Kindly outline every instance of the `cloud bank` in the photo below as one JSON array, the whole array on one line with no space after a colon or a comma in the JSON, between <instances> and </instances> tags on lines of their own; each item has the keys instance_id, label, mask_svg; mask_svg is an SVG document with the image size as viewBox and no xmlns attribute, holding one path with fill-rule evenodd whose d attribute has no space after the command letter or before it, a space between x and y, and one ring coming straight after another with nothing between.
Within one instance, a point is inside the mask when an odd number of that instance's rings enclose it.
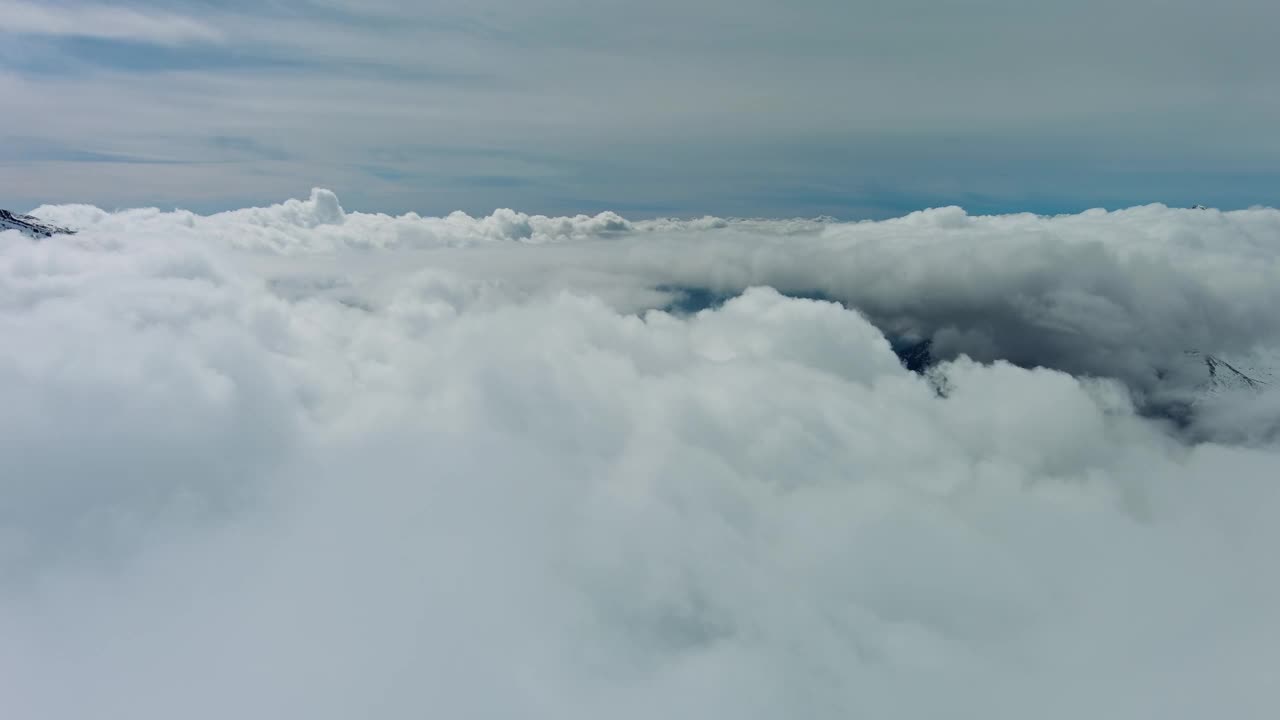
<instances>
[{"instance_id":1,"label":"cloud bank","mask_svg":"<svg viewBox=\"0 0 1280 720\"><path fill-rule=\"evenodd\" d=\"M1277 709L1269 680L1280 657L1280 580L1273 568L1280 458L1267 360L1280 345L1273 308L1280 211L1186 211L1154 206L1060 217L975 217L950 207L877 223L721 219L629 221L618 215L391 217L346 211L331 192L316 190L309 199L215 215L51 205L34 214L81 232L39 242L0 232L0 493L0 710L12 717L682 717L1272 717ZM1178 396L1194 410L1182 427L1148 412L1152 398ZM906 370L894 347L929 339L929 372ZM1256 387L1207 374L1206 355L1248 372Z\"/></svg>"}]
</instances>

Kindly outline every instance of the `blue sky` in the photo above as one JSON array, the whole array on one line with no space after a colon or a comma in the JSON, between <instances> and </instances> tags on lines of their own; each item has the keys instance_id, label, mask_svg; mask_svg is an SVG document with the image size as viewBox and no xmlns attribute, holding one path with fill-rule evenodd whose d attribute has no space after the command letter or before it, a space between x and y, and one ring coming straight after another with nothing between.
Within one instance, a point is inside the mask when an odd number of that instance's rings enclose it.
<instances>
[{"instance_id":1,"label":"blue sky","mask_svg":"<svg viewBox=\"0 0 1280 720\"><path fill-rule=\"evenodd\" d=\"M798 1L443 0L428 3L340 0L249 2L39 2L0 0L0 205L25 209L46 202L88 202L107 207L152 205L209 211L303 195L314 185L332 188L350 209L440 214L456 209L485 214L498 206L554 214L613 209L633 217L701 214L790 216L885 217L928 206L959 204L974 212L1031 211L1049 213L1157 202L1235 207L1276 203L1280 190L1280 50L1271 35L1280 22L1278 4L1258 0L1031 3L1010 0Z\"/></svg>"}]
</instances>

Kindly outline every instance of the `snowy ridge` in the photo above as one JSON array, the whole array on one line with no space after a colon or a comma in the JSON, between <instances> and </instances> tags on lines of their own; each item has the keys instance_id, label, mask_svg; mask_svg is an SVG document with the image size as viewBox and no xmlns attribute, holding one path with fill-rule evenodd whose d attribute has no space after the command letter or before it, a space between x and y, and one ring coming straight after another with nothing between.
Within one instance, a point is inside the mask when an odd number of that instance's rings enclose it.
<instances>
[{"instance_id":1,"label":"snowy ridge","mask_svg":"<svg viewBox=\"0 0 1280 720\"><path fill-rule=\"evenodd\" d=\"M1233 364L1224 359L1211 354L1201 353L1197 351L1187 351L1186 355L1191 358L1202 361L1209 376L1200 387L1203 392L1213 394L1238 390L1260 390L1269 385L1272 373L1266 369Z\"/></svg>"},{"instance_id":2,"label":"snowy ridge","mask_svg":"<svg viewBox=\"0 0 1280 720\"><path fill-rule=\"evenodd\" d=\"M1139 401L1139 411L1150 416L1162 417L1184 426L1192 424L1196 415L1211 406L1215 412L1224 403L1266 404L1268 393L1273 393L1278 358L1264 354L1229 358L1196 350L1186 350L1165 367L1157 370L1150 394ZM927 339L921 341L900 341L891 343L893 351L904 368L923 377L939 396L946 396L951 388L946 364L932 354L932 341Z\"/></svg>"},{"instance_id":3,"label":"snowy ridge","mask_svg":"<svg viewBox=\"0 0 1280 720\"><path fill-rule=\"evenodd\" d=\"M75 234L74 230L44 222L31 216L13 213L0 208L0 231L9 230L17 230L25 235L34 239L48 238L55 234Z\"/></svg>"},{"instance_id":4,"label":"snowy ridge","mask_svg":"<svg viewBox=\"0 0 1280 720\"><path fill-rule=\"evenodd\" d=\"M1157 372L1157 387L1180 396L1178 401L1193 407L1208 401L1234 396L1238 398L1262 394L1271 390L1274 382L1276 359L1268 354L1253 354L1227 355L1196 350L1186 350Z\"/></svg>"}]
</instances>

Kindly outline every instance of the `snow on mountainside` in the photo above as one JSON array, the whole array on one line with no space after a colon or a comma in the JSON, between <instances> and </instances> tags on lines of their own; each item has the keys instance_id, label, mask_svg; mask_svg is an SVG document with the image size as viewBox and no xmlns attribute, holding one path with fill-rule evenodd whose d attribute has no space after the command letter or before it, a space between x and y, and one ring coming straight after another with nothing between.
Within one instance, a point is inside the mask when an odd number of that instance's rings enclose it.
<instances>
[{"instance_id":1,"label":"snow on mountainside","mask_svg":"<svg viewBox=\"0 0 1280 720\"><path fill-rule=\"evenodd\" d=\"M1229 359L1223 356L1189 349L1170 361L1167 366L1155 370L1157 381L1155 394L1142 402L1147 413L1186 423L1202 405L1232 396L1260 397L1277 386L1276 374L1280 369L1280 358L1265 354ZM901 341L892 343L894 351L905 368L926 377L940 395L946 394L950 384L937 358L932 355L932 342L928 339L921 341Z\"/></svg>"},{"instance_id":2,"label":"snow on mountainside","mask_svg":"<svg viewBox=\"0 0 1280 720\"><path fill-rule=\"evenodd\" d=\"M1164 399L1183 404L1189 410L1203 403L1228 396L1242 397L1262 394L1274 390L1276 368L1280 368L1280 360L1269 353L1229 356L1188 349L1157 371L1157 387L1164 391Z\"/></svg>"},{"instance_id":3,"label":"snow on mountainside","mask_svg":"<svg viewBox=\"0 0 1280 720\"><path fill-rule=\"evenodd\" d=\"M1193 351L1187 351L1183 354L1188 362L1202 363L1207 377L1198 388L1202 393L1213 394L1243 390L1261 390L1273 382L1273 372L1266 367L1253 364L1245 364L1239 361L1233 363L1215 355Z\"/></svg>"},{"instance_id":4,"label":"snow on mountainside","mask_svg":"<svg viewBox=\"0 0 1280 720\"><path fill-rule=\"evenodd\" d=\"M50 237L55 234L75 234L74 230L47 223L31 216L13 213L6 210L0 209L0 231L9 230L16 230L34 239L41 239Z\"/></svg>"}]
</instances>

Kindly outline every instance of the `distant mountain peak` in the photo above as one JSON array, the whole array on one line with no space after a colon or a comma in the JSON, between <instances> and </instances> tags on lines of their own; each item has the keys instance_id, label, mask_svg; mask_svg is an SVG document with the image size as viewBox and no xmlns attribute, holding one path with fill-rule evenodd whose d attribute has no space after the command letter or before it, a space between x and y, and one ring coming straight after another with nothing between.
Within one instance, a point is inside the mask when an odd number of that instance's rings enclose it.
<instances>
[{"instance_id":1,"label":"distant mountain peak","mask_svg":"<svg viewBox=\"0 0 1280 720\"><path fill-rule=\"evenodd\" d=\"M1203 363L1207 371L1207 377L1201 385L1201 390L1210 393L1246 389L1258 391L1270 384L1271 374L1269 370L1257 369L1234 365L1221 357L1192 350L1184 353L1189 359Z\"/></svg>"},{"instance_id":2,"label":"distant mountain peak","mask_svg":"<svg viewBox=\"0 0 1280 720\"><path fill-rule=\"evenodd\" d=\"M75 234L74 230L51 224L28 215L18 214L0 208L0 231L9 230L16 230L33 239L43 239L51 237L56 234Z\"/></svg>"}]
</instances>

